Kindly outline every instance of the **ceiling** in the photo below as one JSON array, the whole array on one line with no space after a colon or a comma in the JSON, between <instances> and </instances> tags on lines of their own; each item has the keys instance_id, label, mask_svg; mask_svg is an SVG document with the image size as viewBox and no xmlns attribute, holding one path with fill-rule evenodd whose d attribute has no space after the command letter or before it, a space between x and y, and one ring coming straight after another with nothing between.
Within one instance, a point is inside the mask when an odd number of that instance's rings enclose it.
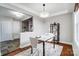
<instances>
[{"instance_id":1,"label":"ceiling","mask_svg":"<svg viewBox=\"0 0 79 59\"><path fill-rule=\"evenodd\" d=\"M50 13L50 16L59 15L60 14L69 13L74 11L74 5L76 4L72 3L45 3L46 7L45 5L46 9L46 11ZM22 6L26 8L30 8L28 9L33 10L31 11L39 16L42 11L43 7L42 9L43 6L41 5L44 3L19 3L18 5Z\"/></svg>"},{"instance_id":2,"label":"ceiling","mask_svg":"<svg viewBox=\"0 0 79 59\"><path fill-rule=\"evenodd\" d=\"M0 6L0 16L4 16L12 18L19 20L24 20L31 17L31 16L18 12L4 7Z\"/></svg>"},{"instance_id":3,"label":"ceiling","mask_svg":"<svg viewBox=\"0 0 79 59\"><path fill-rule=\"evenodd\" d=\"M75 3L45 3L46 4L45 8L46 6L46 11L51 14L50 15L49 17L54 16L55 16L68 13L72 13L74 11L74 7ZM35 15L40 16L40 12L41 13L43 8L41 7L43 7L42 4L44 3L11 3L9 4L9 3L7 4L12 6L18 7L27 11Z\"/></svg>"}]
</instances>

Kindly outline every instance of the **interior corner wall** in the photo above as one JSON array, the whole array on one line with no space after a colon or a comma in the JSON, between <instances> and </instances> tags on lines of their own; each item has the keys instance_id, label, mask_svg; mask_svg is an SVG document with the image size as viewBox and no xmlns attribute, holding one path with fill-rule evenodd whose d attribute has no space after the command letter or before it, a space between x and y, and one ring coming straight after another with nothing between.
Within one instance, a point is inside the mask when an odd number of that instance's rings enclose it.
<instances>
[{"instance_id":1,"label":"interior corner wall","mask_svg":"<svg viewBox=\"0 0 79 59\"><path fill-rule=\"evenodd\" d=\"M79 20L79 12L77 11L73 13L73 17L74 25L74 37L73 44L73 48L74 56L79 56L79 35L78 37L79 33L78 30L79 32L78 28Z\"/></svg>"},{"instance_id":2,"label":"interior corner wall","mask_svg":"<svg viewBox=\"0 0 79 59\"><path fill-rule=\"evenodd\" d=\"M47 21L47 26L46 24L47 28L47 32L50 32L50 24L56 22L56 23L60 23L60 42L70 44L72 44L73 36L73 29L72 31L73 27L72 23L73 25L72 20L72 13L68 13L70 14L65 14L51 17L46 19Z\"/></svg>"}]
</instances>

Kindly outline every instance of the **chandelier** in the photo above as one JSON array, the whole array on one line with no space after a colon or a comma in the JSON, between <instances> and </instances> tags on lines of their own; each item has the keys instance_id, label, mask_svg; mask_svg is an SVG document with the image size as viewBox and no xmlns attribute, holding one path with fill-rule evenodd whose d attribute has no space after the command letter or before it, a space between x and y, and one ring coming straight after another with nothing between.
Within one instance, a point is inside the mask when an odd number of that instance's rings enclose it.
<instances>
[{"instance_id":1,"label":"chandelier","mask_svg":"<svg viewBox=\"0 0 79 59\"><path fill-rule=\"evenodd\" d=\"M44 3L43 6L43 10L40 14L40 17L45 18L49 16L49 14L50 13L46 12L46 8Z\"/></svg>"}]
</instances>

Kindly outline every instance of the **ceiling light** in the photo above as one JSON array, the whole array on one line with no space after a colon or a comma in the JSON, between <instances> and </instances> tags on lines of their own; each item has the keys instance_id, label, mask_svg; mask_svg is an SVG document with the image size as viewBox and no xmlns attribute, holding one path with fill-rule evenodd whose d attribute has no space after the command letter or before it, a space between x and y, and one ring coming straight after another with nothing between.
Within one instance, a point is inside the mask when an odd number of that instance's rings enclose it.
<instances>
[{"instance_id":1,"label":"ceiling light","mask_svg":"<svg viewBox=\"0 0 79 59\"><path fill-rule=\"evenodd\" d=\"M49 13L45 12L42 12L40 15L40 17L45 18L49 16Z\"/></svg>"},{"instance_id":2,"label":"ceiling light","mask_svg":"<svg viewBox=\"0 0 79 59\"><path fill-rule=\"evenodd\" d=\"M43 4L43 11L40 13L40 17L45 18L49 16L49 14L50 13L46 12L45 4Z\"/></svg>"}]
</instances>

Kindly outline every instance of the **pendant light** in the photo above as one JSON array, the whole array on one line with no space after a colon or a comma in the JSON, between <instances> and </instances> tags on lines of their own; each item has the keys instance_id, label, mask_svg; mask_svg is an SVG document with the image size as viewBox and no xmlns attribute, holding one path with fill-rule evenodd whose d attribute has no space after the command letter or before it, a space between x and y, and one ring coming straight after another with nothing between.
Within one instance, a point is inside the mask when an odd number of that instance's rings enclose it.
<instances>
[{"instance_id":1,"label":"pendant light","mask_svg":"<svg viewBox=\"0 0 79 59\"><path fill-rule=\"evenodd\" d=\"M40 17L45 18L49 16L49 14L50 13L46 12L46 8L44 3L43 6L43 11L41 12Z\"/></svg>"}]
</instances>

